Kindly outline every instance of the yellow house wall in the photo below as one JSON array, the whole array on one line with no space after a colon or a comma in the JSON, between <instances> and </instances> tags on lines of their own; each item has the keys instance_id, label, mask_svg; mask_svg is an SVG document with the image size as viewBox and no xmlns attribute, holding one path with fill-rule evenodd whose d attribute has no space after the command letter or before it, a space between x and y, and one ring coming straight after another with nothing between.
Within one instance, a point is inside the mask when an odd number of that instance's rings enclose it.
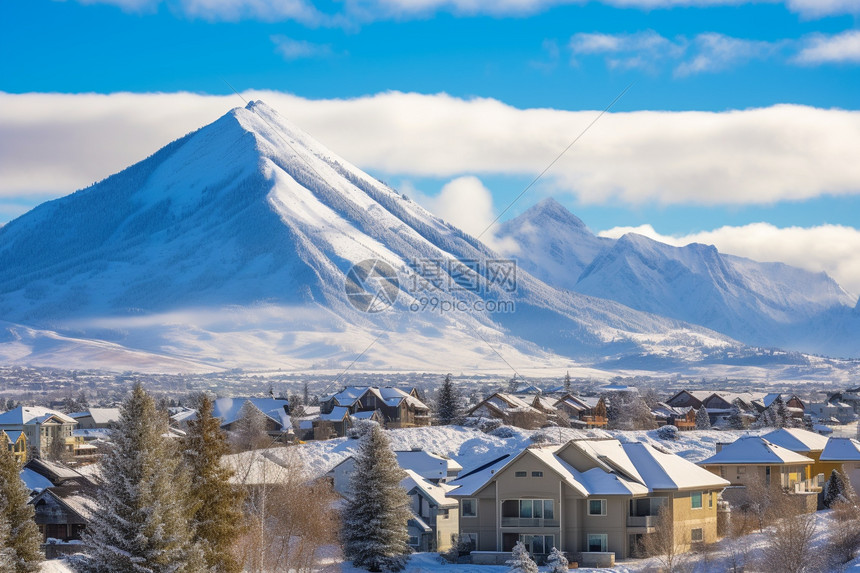
<instances>
[{"instance_id":1,"label":"yellow house wall","mask_svg":"<svg viewBox=\"0 0 860 573\"><path fill-rule=\"evenodd\" d=\"M702 528L704 543L712 543L717 541L717 501L719 490L694 490L673 493L671 497L671 506L673 514L674 530L676 543L685 550L689 550L691 543L691 530L695 528ZM701 491L702 495L702 508L696 510L692 506L692 494Z\"/></svg>"}]
</instances>

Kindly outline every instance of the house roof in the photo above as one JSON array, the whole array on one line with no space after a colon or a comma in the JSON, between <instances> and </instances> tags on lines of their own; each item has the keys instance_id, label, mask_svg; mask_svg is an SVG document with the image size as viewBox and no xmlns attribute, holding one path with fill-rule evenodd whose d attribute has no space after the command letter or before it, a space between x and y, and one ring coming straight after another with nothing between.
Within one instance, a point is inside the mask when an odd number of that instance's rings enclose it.
<instances>
[{"instance_id":1,"label":"house roof","mask_svg":"<svg viewBox=\"0 0 860 573\"><path fill-rule=\"evenodd\" d=\"M839 462L856 461L860 461L860 442L852 438L848 438L830 437L820 456L820 461L835 461Z\"/></svg>"},{"instance_id":2,"label":"house roof","mask_svg":"<svg viewBox=\"0 0 860 573\"><path fill-rule=\"evenodd\" d=\"M42 459L35 458L28 461L25 466L33 471L42 475L50 480L55 485L59 485L68 480L76 480L89 481L89 478L74 470L61 464Z\"/></svg>"},{"instance_id":3,"label":"house roof","mask_svg":"<svg viewBox=\"0 0 860 573\"><path fill-rule=\"evenodd\" d=\"M822 451L826 446L828 442L828 438L820 434L801 429L793 428L782 428L763 435L762 437L771 443L795 452L801 452Z\"/></svg>"},{"instance_id":4,"label":"house roof","mask_svg":"<svg viewBox=\"0 0 860 573\"><path fill-rule=\"evenodd\" d=\"M429 410L429 407L406 391L395 387L379 387L367 386L365 387L346 387L341 391L331 396L324 401L334 400L336 405L351 407L363 397L366 393L371 393L388 406L393 407L397 407L404 401L416 409Z\"/></svg>"},{"instance_id":5,"label":"house roof","mask_svg":"<svg viewBox=\"0 0 860 573\"><path fill-rule=\"evenodd\" d=\"M516 460L526 455L535 457L556 473L568 485L583 496L608 495L644 495L653 491L715 488L727 486L730 482L678 456L643 443L622 443L617 440L576 440L562 446L534 447L524 449L517 455L501 459L477 472L473 472L450 483L460 487L451 494L461 496L473 495L489 483L497 475ZM567 447L573 447L593 461L595 466L581 471L567 462L561 454Z\"/></svg>"},{"instance_id":6,"label":"house roof","mask_svg":"<svg viewBox=\"0 0 860 573\"><path fill-rule=\"evenodd\" d=\"M18 440L24 433L22 430L0 430L0 432L4 432L12 444L15 444Z\"/></svg>"},{"instance_id":7,"label":"house roof","mask_svg":"<svg viewBox=\"0 0 860 573\"><path fill-rule=\"evenodd\" d=\"M240 398L218 398L213 403L213 416L221 419L222 426L231 424L239 420L243 414L243 407L249 403L261 412L268 418L279 424L281 428L286 429L291 428L290 418L287 412L289 405L289 401L284 399L266 398Z\"/></svg>"},{"instance_id":8,"label":"house roof","mask_svg":"<svg viewBox=\"0 0 860 573\"><path fill-rule=\"evenodd\" d=\"M94 423L99 424L106 424L118 421L120 416L120 408L92 408L85 412L81 412L70 414L70 417L77 419L89 416L92 417Z\"/></svg>"},{"instance_id":9,"label":"house roof","mask_svg":"<svg viewBox=\"0 0 860 573\"><path fill-rule=\"evenodd\" d=\"M760 436L744 436L732 443L726 445L714 455L697 463L701 465L746 464L778 465L791 464L809 464L815 462L812 459L772 443Z\"/></svg>"},{"instance_id":10,"label":"house roof","mask_svg":"<svg viewBox=\"0 0 860 573\"><path fill-rule=\"evenodd\" d=\"M342 421L349 416L349 411L348 407L344 406L335 406L332 411L326 414L320 414L319 419L323 421L334 421L338 422Z\"/></svg>"},{"instance_id":11,"label":"house roof","mask_svg":"<svg viewBox=\"0 0 860 573\"><path fill-rule=\"evenodd\" d=\"M65 506L80 517L82 521L89 521L96 510L96 501L89 495L94 495L93 487L83 488L76 486L62 486L43 490L29 502L34 505L41 499L47 496L51 496L60 504Z\"/></svg>"},{"instance_id":12,"label":"house roof","mask_svg":"<svg viewBox=\"0 0 860 573\"><path fill-rule=\"evenodd\" d=\"M45 476L29 468L25 467L20 472L20 477L28 489L32 492L38 492L55 485Z\"/></svg>"},{"instance_id":13,"label":"house roof","mask_svg":"<svg viewBox=\"0 0 860 573\"><path fill-rule=\"evenodd\" d=\"M413 470L405 469L407 476L401 482L401 486L408 492L417 489L427 498L431 500L435 505L441 508L445 508L456 507L458 503L456 499L447 497L448 489L438 485L434 484L421 476Z\"/></svg>"},{"instance_id":14,"label":"house roof","mask_svg":"<svg viewBox=\"0 0 860 573\"><path fill-rule=\"evenodd\" d=\"M472 408L469 413L471 414L481 406L486 405L502 413L509 412L525 412L538 413L540 412L524 399L513 394L504 393L500 392L496 392L491 395Z\"/></svg>"},{"instance_id":15,"label":"house roof","mask_svg":"<svg viewBox=\"0 0 860 573\"><path fill-rule=\"evenodd\" d=\"M399 466L404 469L414 470L418 474L427 479L445 479L450 471L454 471L458 472L463 469L461 465L453 460L434 453L421 450L409 450L407 451L395 451Z\"/></svg>"},{"instance_id":16,"label":"house roof","mask_svg":"<svg viewBox=\"0 0 860 573\"><path fill-rule=\"evenodd\" d=\"M76 420L60 412L50 409L36 406L31 407L20 406L0 415L0 428L7 426L19 427L26 424L41 423L53 417L62 423L76 424Z\"/></svg>"}]
</instances>

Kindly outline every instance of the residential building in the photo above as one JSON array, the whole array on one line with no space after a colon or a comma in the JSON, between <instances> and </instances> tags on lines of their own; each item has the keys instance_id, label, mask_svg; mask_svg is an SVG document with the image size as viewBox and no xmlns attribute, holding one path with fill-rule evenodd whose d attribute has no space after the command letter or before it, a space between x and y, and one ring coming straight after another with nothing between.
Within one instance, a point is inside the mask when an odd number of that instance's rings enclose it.
<instances>
[{"instance_id":1,"label":"residential building","mask_svg":"<svg viewBox=\"0 0 860 573\"><path fill-rule=\"evenodd\" d=\"M406 469L407 476L400 484L406 490L412 501L411 509L413 516L409 524L409 545L416 551L445 551L455 544L459 533L458 504L457 500L447 496L449 487L432 483L412 470Z\"/></svg>"},{"instance_id":2,"label":"residential building","mask_svg":"<svg viewBox=\"0 0 860 573\"><path fill-rule=\"evenodd\" d=\"M567 415L572 426L588 428L605 428L607 424L607 419L605 399L602 397L583 397L570 394L565 394L553 404L556 410Z\"/></svg>"},{"instance_id":3,"label":"residential building","mask_svg":"<svg viewBox=\"0 0 860 573\"><path fill-rule=\"evenodd\" d=\"M459 473L463 468L459 463L452 459L419 449L420 450L402 450L394 452L400 468L411 471L425 480L435 485L444 484L456 478ZM334 491L345 497L349 497L351 493L349 489L349 480L354 468L355 460L353 456L349 456L340 462L327 472L326 476L332 481Z\"/></svg>"},{"instance_id":4,"label":"residential building","mask_svg":"<svg viewBox=\"0 0 860 573\"><path fill-rule=\"evenodd\" d=\"M333 414L336 408L344 408L349 415L354 417L356 413L379 411L385 427L390 429L423 426L430 426L430 408L421 401L415 388L407 390L393 387L348 387L320 402L321 416Z\"/></svg>"},{"instance_id":5,"label":"residential building","mask_svg":"<svg viewBox=\"0 0 860 573\"><path fill-rule=\"evenodd\" d=\"M852 438L845 438L831 437L820 455L819 462L833 464L833 468L843 473L847 478L855 491L860 491L860 442ZM828 471L827 478L831 475Z\"/></svg>"},{"instance_id":6,"label":"residential building","mask_svg":"<svg viewBox=\"0 0 860 573\"><path fill-rule=\"evenodd\" d=\"M281 440L292 435L293 431L289 410L289 401L285 399L243 397L219 398L213 401L213 408L212 415L220 420L221 429L228 432L239 430L243 419L250 417L256 417L261 421L264 431L274 440ZM197 419L197 412L189 409L183 409L171 416L171 423L182 429L186 429L188 422Z\"/></svg>"},{"instance_id":7,"label":"residential building","mask_svg":"<svg viewBox=\"0 0 860 573\"><path fill-rule=\"evenodd\" d=\"M581 552L581 564L606 563L636 555L644 536L655 532L658 512L665 507L672 515L676 540L683 548L699 542L714 542L717 537L717 496L729 482L673 454L643 443L622 443L616 440L575 440L561 446L530 447L464 474L450 484L458 487L448 495L460 501L460 539L470 539L478 551L509 553L518 541L523 541L530 553L544 556L554 547L568 553Z\"/></svg>"},{"instance_id":8,"label":"residential building","mask_svg":"<svg viewBox=\"0 0 860 573\"><path fill-rule=\"evenodd\" d=\"M717 451L714 455L697 463L702 467L727 480L733 485L748 486L755 482L762 482L767 486L771 485L774 481L783 488L798 492L814 491L815 487L810 477L810 468L815 460L772 443L760 436L744 436L729 444L717 444Z\"/></svg>"},{"instance_id":9,"label":"residential building","mask_svg":"<svg viewBox=\"0 0 860 573\"><path fill-rule=\"evenodd\" d=\"M92 408L87 411L70 414L69 416L77 421L77 429L108 429L120 419L120 408Z\"/></svg>"},{"instance_id":10,"label":"residential building","mask_svg":"<svg viewBox=\"0 0 860 573\"><path fill-rule=\"evenodd\" d=\"M27 442L25 432L18 430L0 430L0 447L5 447L11 452L18 462L22 465L27 462Z\"/></svg>"},{"instance_id":11,"label":"residential building","mask_svg":"<svg viewBox=\"0 0 860 573\"><path fill-rule=\"evenodd\" d=\"M807 457L813 460L813 464L807 466L808 473L806 477L810 480L814 490L822 488L832 469L839 469L835 464L828 462L821 462L820 457L828 442L828 438L820 434L797 428L782 428L763 435L762 437L771 443Z\"/></svg>"},{"instance_id":12,"label":"residential building","mask_svg":"<svg viewBox=\"0 0 860 573\"><path fill-rule=\"evenodd\" d=\"M17 431L25 433L26 441L31 453L35 457L45 457L56 440L62 444L62 449L73 455L84 451L79 448L84 444L82 439L79 445L73 437L73 431L77 424L75 420L62 413L47 408L21 406L0 415L0 429L8 433Z\"/></svg>"},{"instance_id":13,"label":"residential building","mask_svg":"<svg viewBox=\"0 0 860 573\"><path fill-rule=\"evenodd\" d=\"M467 411L466 415L470 417L489 418L498 419L507 425L528 428L537 428L547 421L547 413L535 405L538 396L524 396L500 392L495 392Z\"/></svg>"}]
</instances>

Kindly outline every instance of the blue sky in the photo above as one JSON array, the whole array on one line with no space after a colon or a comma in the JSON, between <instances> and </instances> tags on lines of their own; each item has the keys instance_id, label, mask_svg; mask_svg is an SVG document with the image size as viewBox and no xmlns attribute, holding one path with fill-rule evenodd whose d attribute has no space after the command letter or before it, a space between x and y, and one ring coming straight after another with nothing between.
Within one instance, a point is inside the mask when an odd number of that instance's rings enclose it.
<instances>
[{"instance_id":1,"label":"blue sky","mask_svg":"<svg viewBox=\"0 0 860 573\"><path fill-rule=\"evenodd\" d=\"M851 158L860 155L860 3L855 0L798 0L751 2L740 0L337 0L313 3L305 0L32 0L2 3L0 15L0 182L0 223L44 200L68 193L144 157L163 144L241 104L224 80L248 97L252 90L265 90L281 113L311 132L338 153L470 230L503 210L524 187L594 116L630 84L629 92L572 149L568 157L504 216L515 216L545 196L553 195L595 230L616 234L630 228L671 241L710 240L722 249L764 260L780 260L830 272L853 293L860 292L860 240L860 173ZM487 151L468 163L443 152L464 142ZM428 110L462 129L437 130L414 119ZM399 149L361 145L361 137L397 139ZM539 132L527 111L540 108L552 113ZM119 105L121 92L141 95L133 107ZM374 111L365 118L348 119L365 104ZM336 108L339 126L323 113ZM147 108L145 125L134 113ZM828 248L824 241L836 241L845 249ZM104 152L81 153L83 144ZM98 101L80 94L107 94Z\"/></svg>"}]
</instances>

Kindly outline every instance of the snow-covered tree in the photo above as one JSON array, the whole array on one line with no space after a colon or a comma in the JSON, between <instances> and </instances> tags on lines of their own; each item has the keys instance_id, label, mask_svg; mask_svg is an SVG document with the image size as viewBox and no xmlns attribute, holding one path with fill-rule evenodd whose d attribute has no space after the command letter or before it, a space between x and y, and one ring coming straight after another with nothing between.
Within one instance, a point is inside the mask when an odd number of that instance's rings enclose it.
<instances>
[{"instance_id":1,"label":"snow-covered tree","mask_svg":"<svg viewBox=\"0 0 860 573\"><path fill-rule=\"evenodd\" d=\"M562 552L561 552L554 546L547 557L546 564L548 568L548 573L567 573L569 569L569 562Z\"/></svg>"},{"instance_id":2,"label":"snow-covered tree","mask_svg":"<svg viewBox=\"0 0 860 573\"><path fill-rule=\"evenodd\" d=\"M0 512L0 571L14 571L13 552L9 544L10 534L10 527L3 514Z\"/></svg>"},{"instance_id":3,"label":"snow-covered tree","mask_svg":"<svg viewBox=\"0 0 860 573\"><path fill-rule=\"evenodd\" d=\"M144 391L140 384L136 384L121 408L120 418L112 434L113 448L100 460L102 480L97 493L98 507L84 533L87 555L77 567L87 573L139 572L144 573L191 573L205 570L202 553L192 541L192 529L190 525L189 480L182 466L180 452L168 435L167 417L157 411L153 398Z\"/></svg>"},{"instance_id":4,"label":"snow-covered tree","mask_svg":"<svg viewBox=\"0 0 860 573\"><path fill-rule=\"evenodd\" d=\"M4 524L7 531L5 537L0 534L0 554L5 553L5 558L13 563L10 568L0 567L0 571L20 573L26 573L39 570L43 556L40 551L41 536L37 526L33 519L34 509L29 503L29 491L21 479L19 464L13 455L6 447L0 446L0 525Z\"/></svg>"},{"instance_id":5,"label":"snow-covered tree","mask_svg":"<svg viewBox=\"0 0 860 573\"><path fill-rule=\"evenodd\" d=\"M730 414L727 421L729 429L741 430L744 429L745 425L744 419L740 408L737 402L733 402L732 405Z\"/></svg>"},{"instance_id":6,"label":"snow-covered tree","mask_svg":"<svg viewBox=\"0 0 860 573\"><path fill-rule=\"evenodd\" d=\"M695 420L697 430L707 430L711 429L711 425L708 413L705 407L703 406L696 411Z\"/></svg>"},{"instance_id":7,"label":"snow-covered tree","mask_svg":"<svg viewBox=\"0 0 860 573\"><path fill-rule=\"evenodd\" d=\"M565 394L570 394L571 392L571 378L568 370L565 375L563 386Z\"/></svg>"},{"instance_id":8,"label":"snow-covered tree","mask_svg":"<svg viewBox=\"0 0 860 573\"><path fill-rule=\"evenodd\" d=\"M190 485L189 498L193 503L191 522L194 533L194 542L200 545L208 570L214 573L231 573L240 571L241 567L230 550L243 523L242 505L243 491L229 483L235 472L221 464L221 457L229 452L229 447L220 427L220 421L212 416L213 404L209 396L201 395L197 402L198 417L188 423L188 433L184 441L184 460L190 474Z\"/></svg>"},{"instance_id":9,"label":"snow-covered tree","mask_svg":"<svg viewBox=\"0 0 860 573\"><path fill-rule=\"evenodd\" d=\"M514 547L512 553L512 558L505 563L511 566L507 573L539 573L538 567L534 560L531 558L524 545L521 541L518 541Z\"/></svg>"},{"instance_id":10,"label":"snow-covered tree","mask_svg":"<svg viewBox=\"0 0 860 573\"><path fill-rule=\"evenodd\" d=\"M354 470L350 478L351 499L347 502L343 512L342 529L344 557L355 565L372 571L398 571L405 566L406 556L409 552L407 523L410 518L410 499L400 484L405 474L398 466L396 457L384 432L378 425L373 425L361 439L355 458Z\"/></svg>"},{"instance_id":11,"label":"snow-covered tree","mask_svg":"<svg viewBox=\"0 0 860 573\"><path fill-rule=\"evenodd\" d=\"M459 393L451 380L451 376L449 373L445 378L438 394L436 405L436 416L437 422L441 425L448 425L460 422L463 416L461 404L461 399Z\"/></svg>"},{"instance_id":12,"label":"snow-covered tree","mask_svg":"<svg viewBox=\"0 0 860 573\"><path fill-rule=\"evenodd\" d=\"M843 475L838 470L834 469L824 487L824 491L823 502L824 506L829 508L839 501L848 501L849 496L846 482Z\"/></svg>"},{"instance_id":13,"label":"snow-covered tree","mask_svg":"<svg viewBox=\"0 0 860 573\"><path fill-rule=\"evenodd\" d=\"M653 414L645 402L637 392L621 392L615 391L610 393L608 397L607 416L609 429L626 430L654 429L657 425Z\"/></svg>"}]
</instances>

